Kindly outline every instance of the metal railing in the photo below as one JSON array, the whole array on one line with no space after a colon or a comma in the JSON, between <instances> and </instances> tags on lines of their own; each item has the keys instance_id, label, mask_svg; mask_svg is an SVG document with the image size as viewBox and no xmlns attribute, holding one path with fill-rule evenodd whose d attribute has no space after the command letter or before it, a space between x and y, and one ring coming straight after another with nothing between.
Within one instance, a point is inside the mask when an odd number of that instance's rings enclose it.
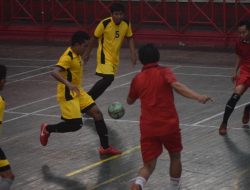
<instances>
[{"instance_id":1,"label":"metal railing","mask_svg":"<svg viewBox=\"0 0 250 190\"><path fill-rule=\"evenodd\" d=\"M126 14L129 20L131 20L136 39L140 41L150 40L157 43L168 44L188 44L193 45L198 44L226 46L230 46L234 41L236 37L237 23L242 20L246 19L250 19L250 2L243 0L151 0L153 1L139 0L136 1L129 0L125 1L120 1L126 6ZM110 15L109 8L113 1L67 0L0 0L0 38L9 37L15 39L38 39L42 40L65 39L74 31L80 29L92 32L98 21Z\"/></svg>"}]
</instances>

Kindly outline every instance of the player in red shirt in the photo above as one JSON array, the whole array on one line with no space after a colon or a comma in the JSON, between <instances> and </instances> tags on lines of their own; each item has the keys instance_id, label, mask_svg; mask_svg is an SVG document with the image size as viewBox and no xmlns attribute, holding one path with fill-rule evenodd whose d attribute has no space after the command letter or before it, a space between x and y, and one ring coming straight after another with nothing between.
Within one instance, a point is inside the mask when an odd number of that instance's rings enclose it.
<instances>
[{"instance_id":1,"label":"player in red shirt","mask_svg":"<svg viewBox=\"0 0 250 190\"><path fill-rule=\"evenodd\" d=\"M221 124L219 130L219 134L222 135L226 135L227 133L227 126L228 120L235 107L236 104L239 100L242 94L247 90L250 85L250 21L243 21L239 23L238 28L240 39L236 44L236 46L235 51L237 56L235 70L234 74L232 78L232 79L235 84L234 92L229 100L226 105L222 123ZM247 124L249 120L249 117L250 105L246 105L248 106L245 106L244 112L242 120L243 124Z\"/></svg>"},{"instance_id":2,"label":"player in red shirt","mask_svg":"<svg viewBox=\"0 0 250 190\"><path fill-rule=\"evenodd\" d=\"M205 95L201 95L193 91L183 84L177 81L175 75L169 68L160 66L158 63L160 56L158 49L152 44L147 44L139 49L139 59L143 66L142 71L136 75L132 81L127 99L127 104L133 104L138 99L140 99L141 103L140 129L141 137L140 141L141 145L141 150L144 166L139 171L138 177L132 185L130 190L142 190L146 182L149 178L155 168L158 156L163 152L162 145L168 150L170 158L170 183L171 189L180 189L180 180L182 168L181 163L181 154L182 146L178 115L175 107L174 100L173 89L182 96L196 100L202 103L206 103L210 98Z\"/></svg>"}]
</instances>

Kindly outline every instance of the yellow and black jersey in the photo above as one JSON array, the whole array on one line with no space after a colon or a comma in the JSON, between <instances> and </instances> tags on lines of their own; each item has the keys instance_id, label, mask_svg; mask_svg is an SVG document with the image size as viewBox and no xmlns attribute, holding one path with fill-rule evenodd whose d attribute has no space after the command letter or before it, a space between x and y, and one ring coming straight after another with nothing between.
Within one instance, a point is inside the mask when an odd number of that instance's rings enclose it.
<instances>
[{"instance_id":1,"label":"yellow and black jersey","mask_svg":"<svg viewBox=\"0 0 250 190\"><path fill-rule=\"evenodd\" d=\"M132 37L133 33L132 34L131 24L128 22L124 20L118 25L116 25L112 19L112 16L101 21L96 28L94 34L95 37L99 39L99 44L97 52L97 64L107 64L105 63L112 64L118 64L119 62L119 55L121 46L124 39L124 37Z\"/></svg>"},{"instance_id":2,"label":"yellow and black jersey","mask_svg":"<svg viewBox=\"0 0 250 190\"><path fill-rule=\"evenodd\" d=\"M7 160L5 155L1 148L0 149L0 172L2 172L10 169L9 161ZM5 107L5 102L2 96L0 96L0 123L1 121L0 125L0 129L2 126L3 119Z\"/></svg>"},{"instance_id":3,"label":"yellow and black jersey","mask_svg":"<svg viewBox=\"0 0 250 190\"><path fill-rule=\"evenodd\" d=\"M83 75L83 61L81 57L73 52L70 46L63 54L60 58L56 66L63 68L63 70L61 74L63 75L63 77L73 84L78 86L80 89ZM75 94L69 90L70 89L63 84L64 83L58 82L57 89L57 96L58 100L71 100L77 94Z\"/></svg>"},{"instance_id":4,"label":"yellow and black jersey","mask_svg":"<svg viewBox=\"0 0 250 190\"><path fill-rule=\"evenodd\" d=\"M0 149L0 172L3 172L10 169L10 164L1 148Z\"/></svg>"},{"instance_id":5,"label":"yellow and black jersey","mask_svg":"<svg viewBox=\"0 0 250 190\"><path fill-rule=\"evenodd\" d=\"M3 119L5 107L5 102L2 96L0 96L0 128L2 125Z\"/></svg>"}]
</instances>

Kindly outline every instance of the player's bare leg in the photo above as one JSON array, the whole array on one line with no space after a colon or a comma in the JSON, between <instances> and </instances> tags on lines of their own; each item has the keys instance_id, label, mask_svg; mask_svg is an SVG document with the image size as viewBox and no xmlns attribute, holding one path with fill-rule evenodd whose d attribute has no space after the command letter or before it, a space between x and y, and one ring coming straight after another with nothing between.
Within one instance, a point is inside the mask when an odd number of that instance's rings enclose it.
<instances>
[{"instance_id":1,"label":"player's bare leg","mask_svg":"<svg viewBox=\"0 0 250 190\"><path fill-rule=\"evenodd\" d=\"M178 190L182 187L181 186L180 180L182 171L181 156L181 153L179 152L175 153L169 153L170 157L170 166L169 170L170 180L170 190Z\"/></svg>"},{"instance_id":2,"label":"player's bare leg","mask_svg":"<svg viewBox=\"0 0 250 190\"><path fill-rule=\"evenodd\" d=\"M131 186L131 190L143 190L143 188L147 181L149 177L150 177L154 170L156 165L157 160L155 159L146 163L144 163L144 166L139 170L138 175L138 176L135 180L135 181Z\"/></svg>"},{"instance_id":3,"label":"player's bare leg","mask_svg":"<svg viewBox=\"0 0 250 190\"><path fill-rule=\"evenodd\" d=\"M244 109L242 120L242 122L243 124L247 124L249 122L250 114L250 104L247 104Z\"/></svg>"}]
</instances>

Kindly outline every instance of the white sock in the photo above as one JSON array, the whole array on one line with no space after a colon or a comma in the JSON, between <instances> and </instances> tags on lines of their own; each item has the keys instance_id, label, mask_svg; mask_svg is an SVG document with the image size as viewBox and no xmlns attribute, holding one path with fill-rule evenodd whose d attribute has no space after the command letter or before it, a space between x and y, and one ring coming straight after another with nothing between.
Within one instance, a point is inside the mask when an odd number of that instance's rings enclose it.
<instances>
[{"instance_id":1,"label":"white sock","mask_svg":"<svg viewBox=\"0 0 250 190\"><path fill-rule=\"evenodd\" d=\"M138 176L137 178L136 176L135 183L136 184L137 184L141 186L142 190L143 190L143 188L146 183L146 179L142 177Z\"/></svg>"},{"instance_id":2,"label":"white sock","mask_svg":"<svg viewBox=\"0 0 250 190\"><path fill-rule=\"evenodd\" d=\"M176 178L170 177L170 190L180 190L181 188L180 178Z\"/></svg>"}]
</instances>

